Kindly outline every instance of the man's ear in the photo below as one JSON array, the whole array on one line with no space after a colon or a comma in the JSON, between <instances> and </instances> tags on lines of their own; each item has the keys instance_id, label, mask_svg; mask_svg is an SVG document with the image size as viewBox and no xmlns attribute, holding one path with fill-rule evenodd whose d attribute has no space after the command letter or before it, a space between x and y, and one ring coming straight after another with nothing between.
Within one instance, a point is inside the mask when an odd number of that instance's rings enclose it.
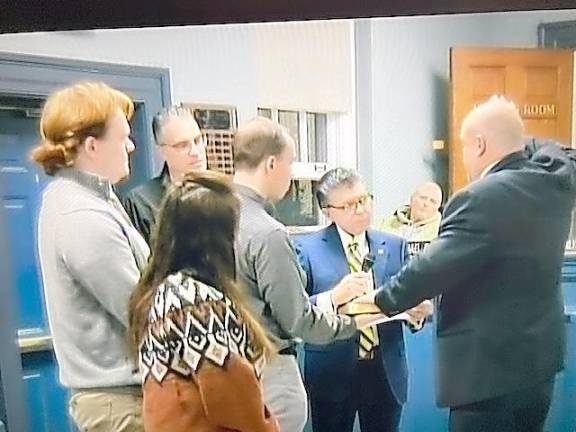
<instances>
[{"instance_id":1,"label":"man's ear","mask_svg":"<svg viewBox=\"0 0 576 432\"><path fill-rule=\"evenodd\" d=\"M479 134L475 136L476 152L477 156L480 157L484 155L486 153L487 145L485 136Z\"/></svg>"},{"instance_id":2,"label":"man's ear","mask_svg":"<svg viewBox=\"0 0 576 432\"><path fill-rule=\"evenodd\" d=\"M333 219L331 217L331 209L329 208L323 208L321 210L324 215L328 220L333 221Z\"/></svg>"},{"instance_id":3,"label":"man's ear","mask_svg":"<svg viewBox=\"0 0 576 432\"><path fill-rule=\"evenodd\" d=\"M265 161L265 171L268 172L274 170L275 167L277 162L275 156L268 156Z\"/></svg>"},{"instance_id":4,"label":"man's ear","mask_svg":"<svg viewBox=\"0 0 576 432\"><path fill-rule=\"evenodd\" d=\"M81 146L86 155L90 156L91 157L97 152L98 148L98 143L96 138L91 136L88 136L84 141L82 145Z\"/></svg>"}]
</instances>

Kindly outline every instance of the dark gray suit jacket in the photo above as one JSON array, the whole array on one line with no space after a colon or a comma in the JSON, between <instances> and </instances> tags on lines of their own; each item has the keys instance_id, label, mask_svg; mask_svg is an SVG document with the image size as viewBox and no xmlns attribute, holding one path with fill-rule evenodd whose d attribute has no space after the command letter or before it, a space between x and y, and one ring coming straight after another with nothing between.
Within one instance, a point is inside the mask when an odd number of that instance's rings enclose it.
<instances>
[{"instance_id":1,"label":"dark gray suit jacket","mask_svg":"<svg viewBox=\"0 0 576 432\"><path fill-rule=\"evenodd\" d=\"M532 139L524 152L512 153L491 169L487 175L455 195L446 206L439 235L422 254L410 261L400 274L382 287L376 297L376 302L384 312L402 311L425 299L439 295L437 339L438 377L437 401L440 406L458 406L507 394L551 378L564 367L565 335L563 316L563 303L560 282L564 253L576 191L576 154L551 143L538 144Z\"/></svg>"}]
</instances>

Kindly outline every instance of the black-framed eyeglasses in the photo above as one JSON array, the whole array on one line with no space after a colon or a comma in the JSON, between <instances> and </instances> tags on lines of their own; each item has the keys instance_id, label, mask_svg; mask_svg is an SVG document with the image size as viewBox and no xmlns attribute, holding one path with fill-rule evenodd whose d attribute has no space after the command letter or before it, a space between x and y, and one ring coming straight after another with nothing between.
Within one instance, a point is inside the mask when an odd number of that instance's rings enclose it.
<instances>
[{"instance_id":1,"label":"black-framed eyeglasses","mask_svg":"<svg viewBox=\"0 0 576 432\"><path fill-rule=\"evenodd\" d=\"M349 202L341 206L337 206L328 204L323 208L332 208L343 211L347 213L353 213L357 212L359 207L365 208L372 204L374 197L372 193L368 193L353 201L354 202Z\"/></svg>"}]
</instances>

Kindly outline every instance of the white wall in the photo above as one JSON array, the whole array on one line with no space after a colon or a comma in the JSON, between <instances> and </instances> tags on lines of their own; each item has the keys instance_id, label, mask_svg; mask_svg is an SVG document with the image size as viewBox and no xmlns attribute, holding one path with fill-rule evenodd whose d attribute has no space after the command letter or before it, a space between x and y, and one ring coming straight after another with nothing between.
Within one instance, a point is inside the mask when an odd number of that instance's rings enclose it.
<instances>
[{"instance_id":1,"label":"white wall","mask_svg":"<svg viewBox=\"0 0 576 432\"><path fill-rule=\"evenodd\" d=\"M275 104L280 107L343 112L351 109L354 92L352 71L353 59L351 21L318 21L314 22L176 27L168 28L126 29L0 35L0 51L170 68L171 72L174 102L186 101L231 104L238 106L240 122L255 115L257 106Z\"/></svg>"},{"instance_id":2,"label":"white wall","mask_svg":"<svg viewBox=\"0 0 576 432\"><path fill-rule=\"evenodd\" d=\"M108 30L0 35L0 50L21 53L128 64L171 68L173 102L188 101L238 104L240 114L250 115L255 111L254 107L256 103L254 62L250 36L246 27L237 26L207 27L194 27Z\"/></svg>"},{"instance_id":3,"label":"white wall","mask_svg":"<svg viewBox=\"0 0 576 432\"><path fill-rule=\"evenodd\" d=\"M370 174L377 201L377 215L382 216L405 202L416 184L436 177L443 181L447 181L447 161L444 155L432 152L433 139L448 139L449 48L456 46L513 47L537 47L537 27L539 23L576 19L576 11L535 12L375 19L371 21L371 51L372 91L372 119L363 126L359 123L357 128L372 127L372 140L361 140L359 145L362 150L371 153L372 157L360 165L360 171Z\"/></svg>"},{"instance_id":4,"label":"white wall","mask_svg":"<svg viewBox=\"0 0 576 432\"><path fill-rule=\"evenodd\" d=\"M260 24L252 26L256 45L256 61L260 102L266 106L281 106L287 108L305 109L311 111L324 111L349 112L353 104L354 93L353 70L354 59L353 42L353 20L337 21Z\"/></svg>"}]
</instances>

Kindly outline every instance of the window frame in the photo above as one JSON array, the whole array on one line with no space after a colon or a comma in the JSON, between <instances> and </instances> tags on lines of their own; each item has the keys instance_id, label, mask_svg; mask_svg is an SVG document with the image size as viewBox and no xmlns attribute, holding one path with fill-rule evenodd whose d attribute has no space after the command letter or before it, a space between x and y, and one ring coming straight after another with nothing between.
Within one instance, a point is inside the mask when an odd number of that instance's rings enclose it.
<instances>
[{"instance_id":1,"label":"window frame","mask_svg":"<svg viewBox=\"0 0 576 432\"><path fill-rule=\"evenodd\" d=\"M263 115L261 111L265 110L270 111L271 117L266 117L279 123L279 111L289 111L298 113L298 144L297 159L299 162L310 163L327 163L329 159L328 136L329 113L321 111L312 111L273 107L258 106L257 111L258 115ZM323 155L325 160L309 160L308 123L308 114L322 115L326 116L324 133L325 135L325 148L321 151L316 150L316 154Z\"/></svg>"}]
</instances>

